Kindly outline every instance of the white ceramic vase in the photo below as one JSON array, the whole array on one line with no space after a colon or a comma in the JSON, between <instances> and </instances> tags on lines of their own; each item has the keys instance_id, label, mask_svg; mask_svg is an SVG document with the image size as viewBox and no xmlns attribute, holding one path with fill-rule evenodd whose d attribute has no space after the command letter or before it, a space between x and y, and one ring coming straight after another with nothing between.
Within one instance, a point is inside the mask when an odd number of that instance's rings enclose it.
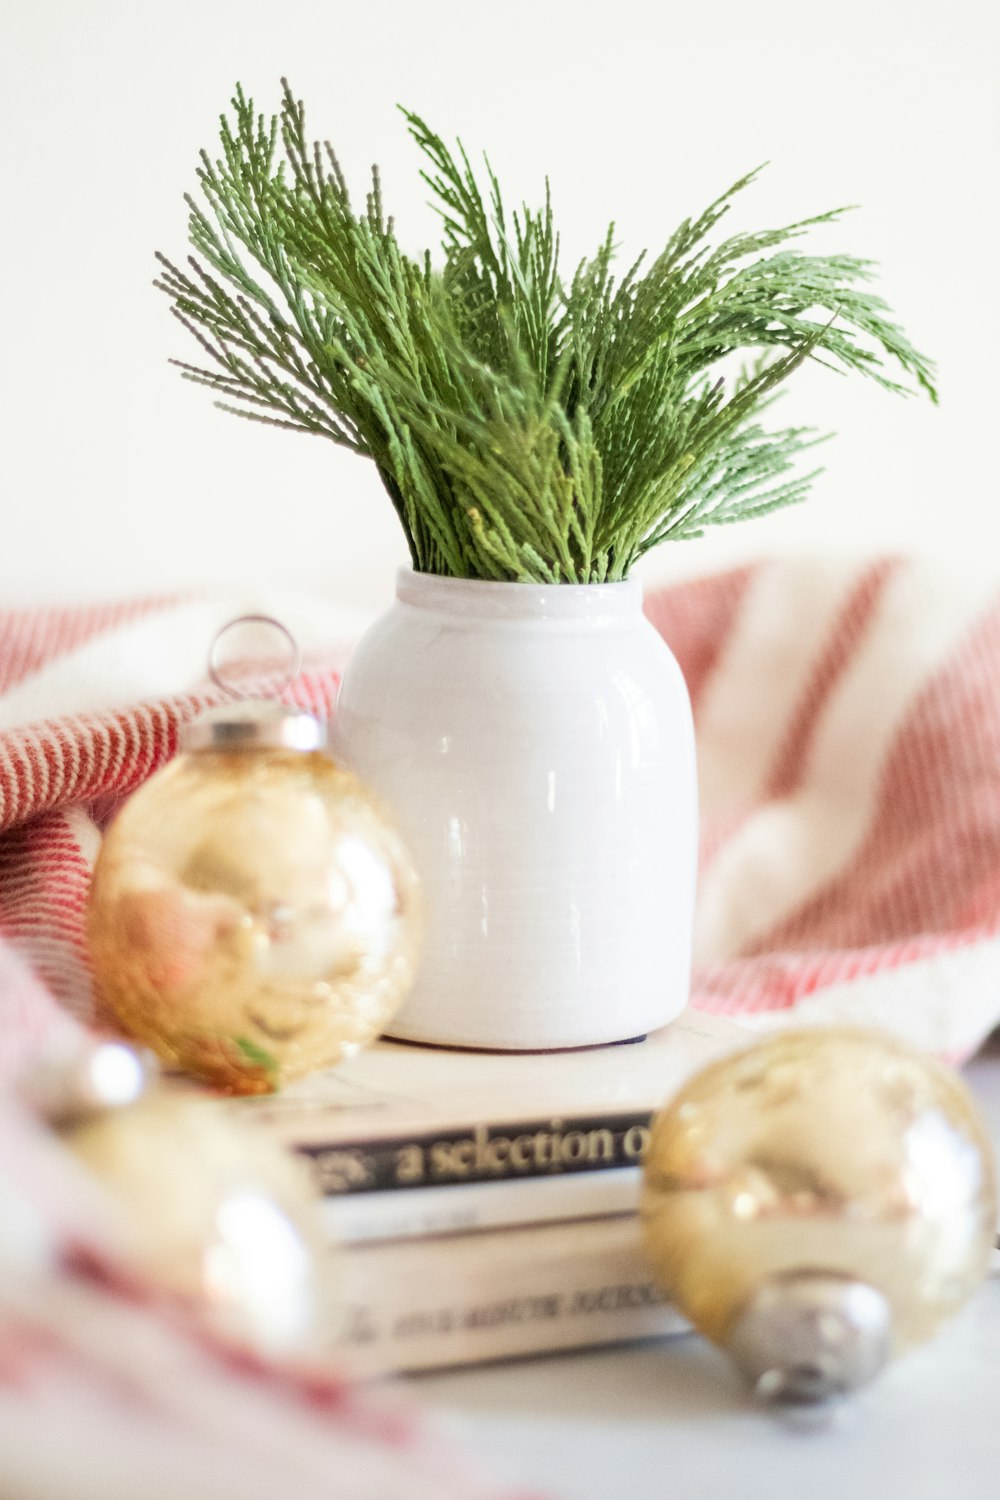
<instances>
[{"instance_id":1,"label":"white ceramic vase","mask_svg":"<svg viewBox=\"0 0 1000 1500\"><path fill-rule=\"evenodd\" d=\"M640 583L540 586L442 578L403 570L398 577L395 603L356 646L341 683L335 734L336 751L380 796L409 843L423 887L426 944L415 988L391 1026L393 1036L430 1043L517 1051L576 1047L633 1038L668 1022L684 1007L688 991L696 848L696 789L692 722L685 682L667 645L643 615Z\"/></svg>"}]
</instances>

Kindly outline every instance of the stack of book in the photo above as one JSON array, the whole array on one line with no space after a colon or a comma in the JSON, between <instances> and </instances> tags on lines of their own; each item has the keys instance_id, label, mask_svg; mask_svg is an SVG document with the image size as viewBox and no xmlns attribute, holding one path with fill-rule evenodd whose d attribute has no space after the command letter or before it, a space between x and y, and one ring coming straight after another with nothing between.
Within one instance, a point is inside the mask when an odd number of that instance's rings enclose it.
<instances>
[{"instance_id":1,"label":"stack of book","mask_svg":"<svg viewBox=\"0 0 1000 1500\"><path fill-rule=\"evenodd\" d=\"M508 1055L461 1052L384 1041L346 1064L265 1099L239 1101L238 1108L264 1118L283 1141L309 1158L324 1196L323 1211L332 1242L339 1244L347 1310L341 1340L354 1365L368 1372L427 1369L615 1342L677 1331L684 1325L652 1284L642 1251L637 1215L641 1164L652 1114L693 1071L746 1039L733 1024L689 1011L671 1026L639 1042L558 1054Z\"/></svg>"}]
</instances>

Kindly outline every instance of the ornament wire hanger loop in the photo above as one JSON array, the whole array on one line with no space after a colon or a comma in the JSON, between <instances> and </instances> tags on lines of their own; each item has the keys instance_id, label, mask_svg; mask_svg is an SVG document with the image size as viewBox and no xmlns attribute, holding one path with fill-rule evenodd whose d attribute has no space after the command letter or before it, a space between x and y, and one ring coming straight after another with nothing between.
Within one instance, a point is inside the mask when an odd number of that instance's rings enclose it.
<instances>
[{"instance_id":1,"label":"ornament wire hanger loop","mask_svg":"<svg viewBox=\"0 0 1000 1500\"><path fill-rule=\"evenodd\" d=\"M289 660L283 669L283 675L276 671L273 692L277 697L298 677L301 667L301 650L295 636L284 624L272 616L261 614L248 614L230 620L218 630L213 640L209 655L208 665L210 679L219 689L233 699L244 700L253 695L248 694L232 681L227 678L225 665L220 661L220 648L225 638L235 630L250 626L268 628L282 636Z\"/></svg>"}]
</instances>

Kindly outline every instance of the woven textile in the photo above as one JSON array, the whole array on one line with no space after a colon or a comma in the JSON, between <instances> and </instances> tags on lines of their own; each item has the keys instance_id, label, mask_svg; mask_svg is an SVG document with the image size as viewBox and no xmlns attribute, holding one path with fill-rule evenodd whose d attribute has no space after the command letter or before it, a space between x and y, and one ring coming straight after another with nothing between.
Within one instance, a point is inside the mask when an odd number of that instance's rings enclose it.
<instances>
[{"instance_id":1,"label":"woven textile","mask_svg":"<svg viewBox=\"0 0 1000 1500\"><path fill-rule=\"evenodd\" d=\"M702 809L702 865L696 929L694 1003L765 1030L790 1023L876 1024L956 1062L966 1057L1000 1021L1000 595L994 582L943 575L926 564L887 559L869 564L781 562L689 585L650 600L650 614L674 645L688 678L695 710Z\"/></svg>"},{"instance_id":2,"label":"woven textile","mask_svg":"<svg viewBox=\"0 0 1000 1500\"><path fill-rule=\"evenodd\" d=\"M689 683L697 725L703 833L693 1001L756 1029L833 1021L876 1023L956 1061L969 1054L1000 1020L1000 595L991 587L943 578L925 565L887 559L871 563L783 562L749 567L650 595L646 612L672 645ZM0 1333L0 1486L5 1496L44 1494L54 1500L124 1500L134 1494L234 1498L494 1495L393 1396L378 1402L333 1379L253 1365L132 1285L117 1267L113 1233L83 1176L31 1122L0 1101ZM218 700L204 678L204 648L221 623L247 609L279 614L303 645L306 669L286 697L324 716L333 711L338 669L360 624L324 602L245 596L0 615L0 1083L47 1039L86 1020L91 1005L81 940L88 879L103 827L118 802L175 752L179 725ZM43 1436L57 1429L66 1439L55 1448ZM85 1476L73 1454L89 1454Z\"/></svg>"}]
</instances>

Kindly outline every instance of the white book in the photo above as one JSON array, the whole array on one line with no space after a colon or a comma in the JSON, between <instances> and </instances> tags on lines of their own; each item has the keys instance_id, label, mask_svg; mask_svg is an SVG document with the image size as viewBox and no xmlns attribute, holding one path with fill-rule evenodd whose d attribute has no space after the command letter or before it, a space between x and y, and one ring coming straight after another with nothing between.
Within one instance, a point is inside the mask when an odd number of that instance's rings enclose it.
<instances>
[{"instance_id":1,"label":"white book","mask_svg":"<svg viewBox=\"0 0 1000 1500\"><path fill-rule=\"evenodd\" d=\"M687 1324L663 1298L652 1281L642 1249L637 1216L623 1215L430 1239L387 1241L342 1250L340 1259L346 1314L337 1350L361 1374L426 1370L590 1347L687 1331Z\"/></svg>"},{"instance_id":2,"label":"white book","mask_svg":"<svg viewBox=\"0 0 1000 1500\"><path fill-rule=\"evenodd\" d=\"M689 1010L667 1027L641 1041L555 1054L498 1054L441 1049L384 1040L333 1069L305 1078L277 1095L234 1100L229 1107L265 1122L276 1136L311 1159L321 1191L330 1195L351 1195L545 1178L638 1166L645 1148L651 1114L700 1066L747 1043L749 1033L730 1022Z\"/></svg>"},{"instance_id":3,"label":"white book","mask_svg":"<svg viewBox=\"0 0 1000 1500\"><path fill-rule=\"evenodd\" d=\"M641 1170L636 1166L569 1174L425 1188L418 1192L402 1192L397 1189L326 1196L321 1205L321 1217L334 1243L361 1244L390 1239L405 1239L469 1233L491 1228L498 1229L637 1212Z\"/></svg>"}]
</instances>

